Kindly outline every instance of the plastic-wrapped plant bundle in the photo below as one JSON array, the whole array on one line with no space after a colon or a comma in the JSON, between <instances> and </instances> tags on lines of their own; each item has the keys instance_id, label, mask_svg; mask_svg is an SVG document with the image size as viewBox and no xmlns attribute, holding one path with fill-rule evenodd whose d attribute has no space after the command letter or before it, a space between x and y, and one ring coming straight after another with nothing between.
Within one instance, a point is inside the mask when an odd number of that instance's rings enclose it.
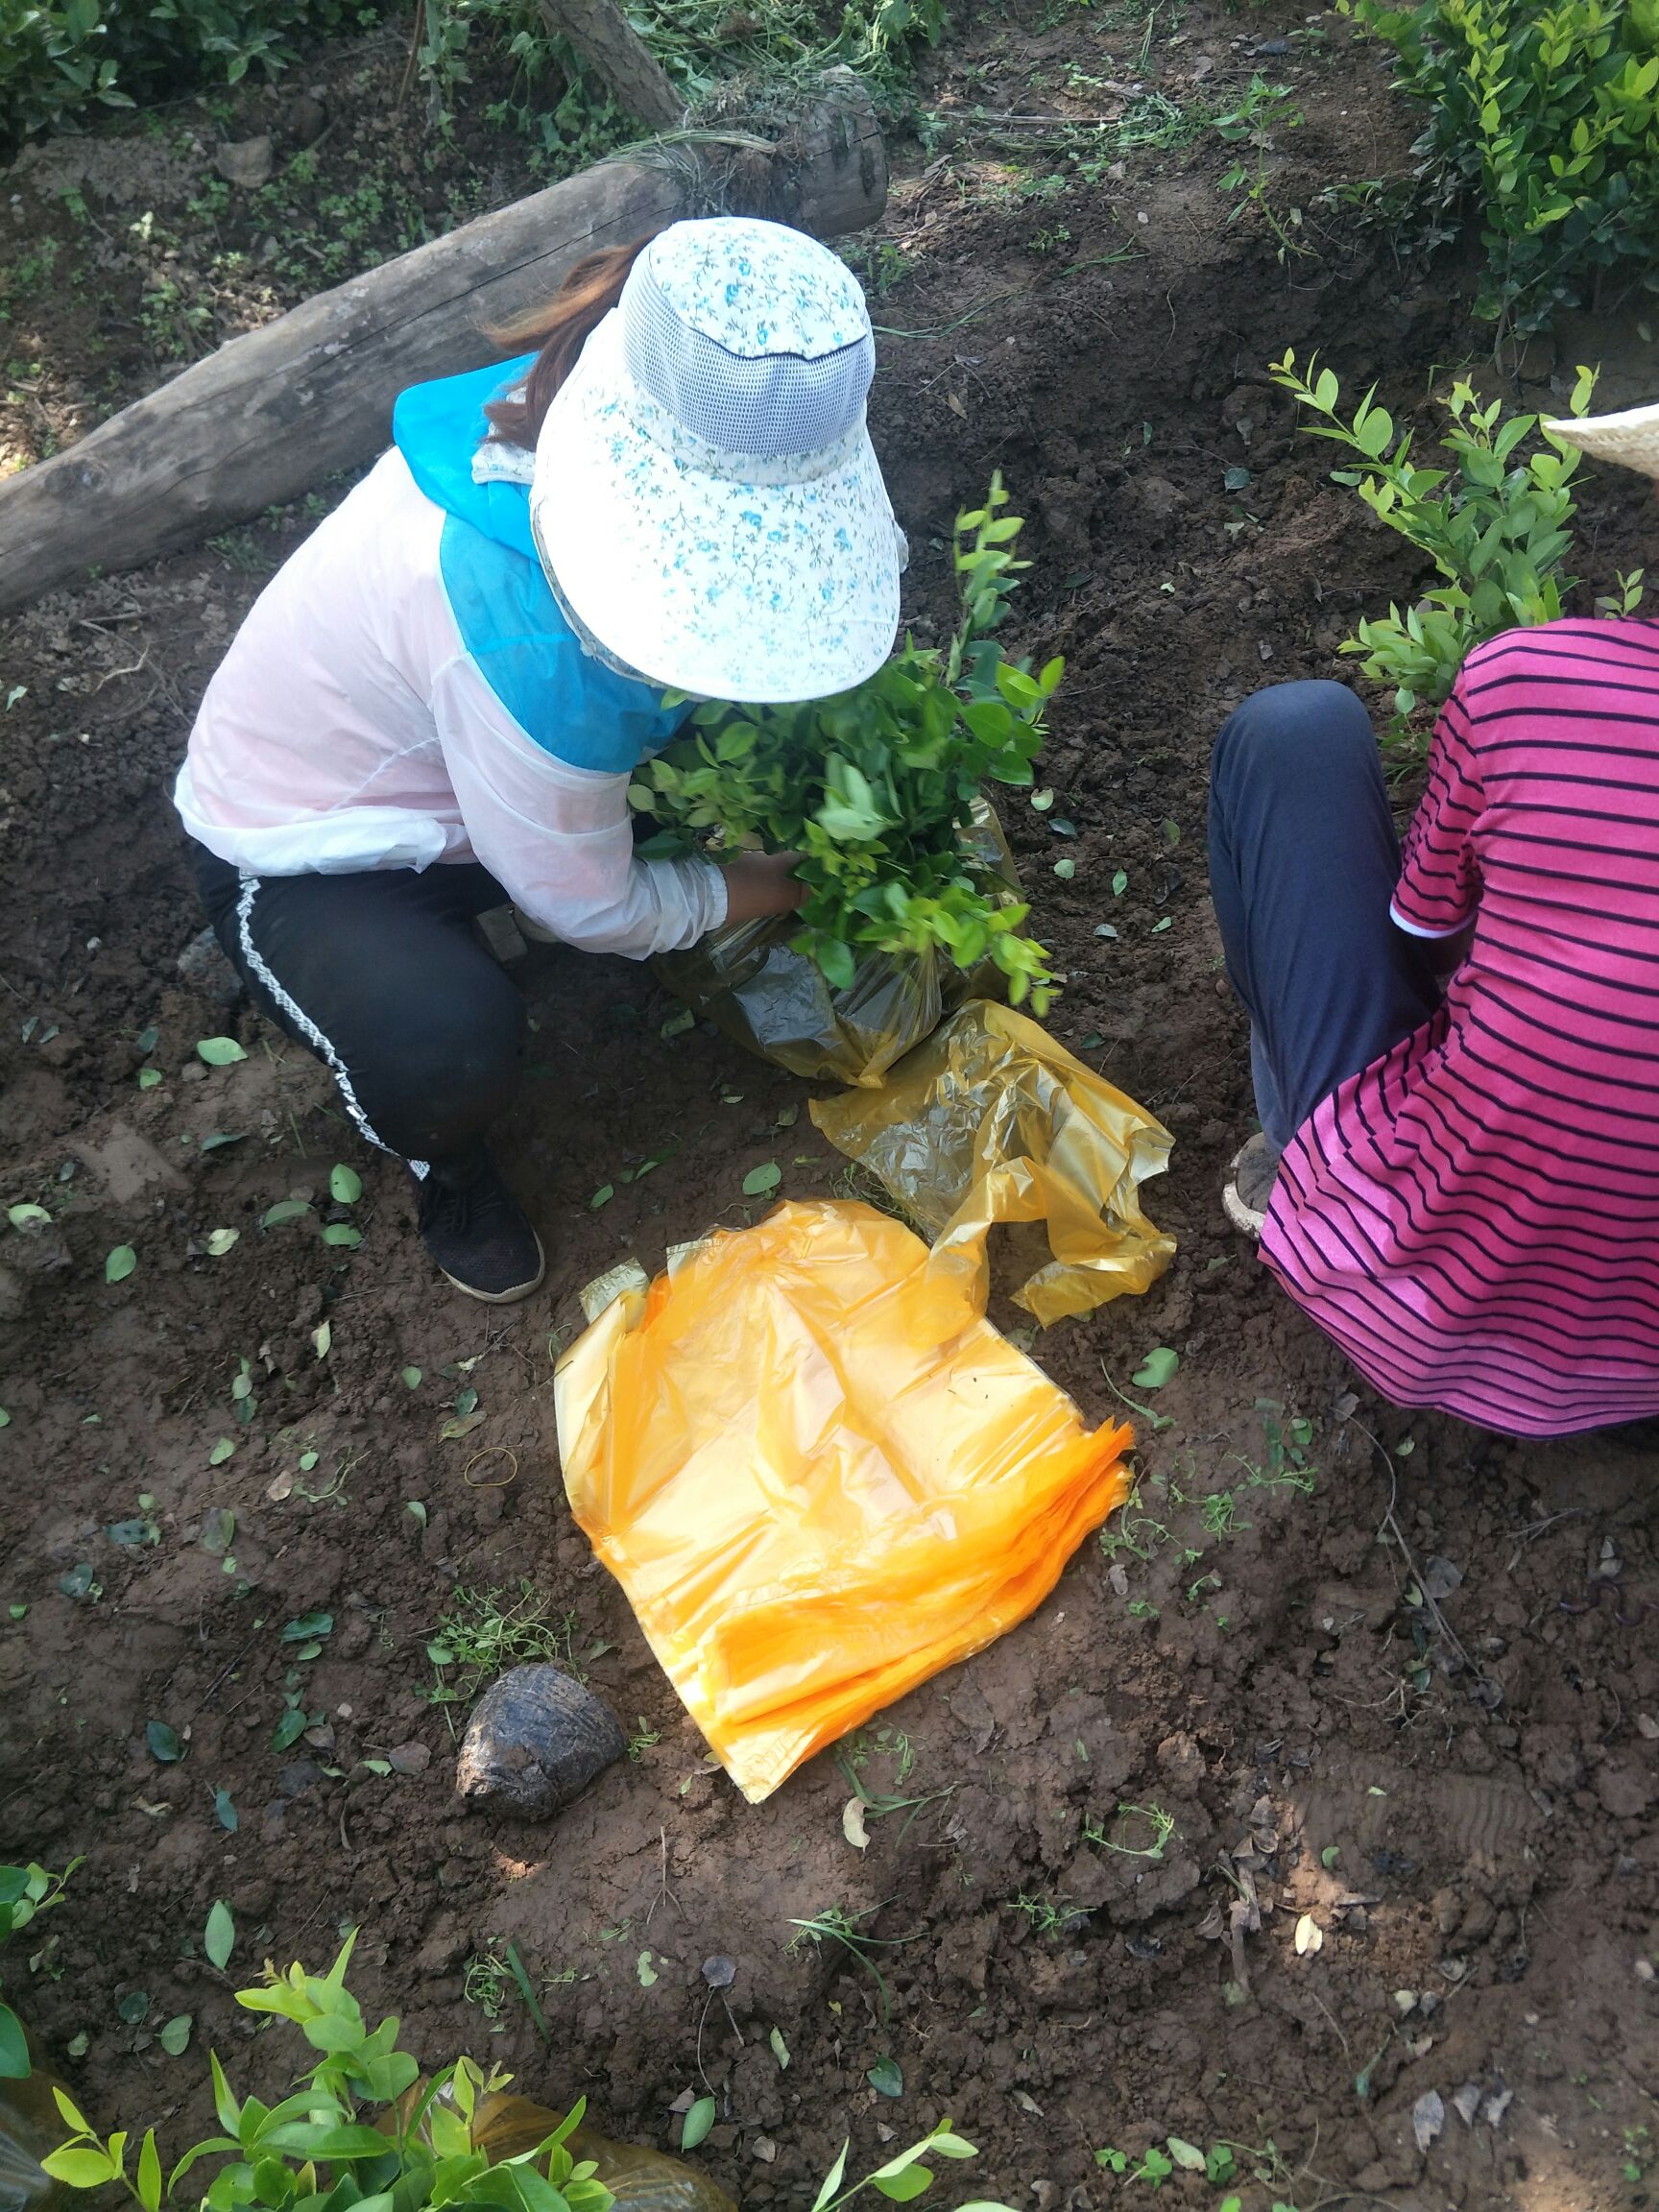
<instances>
[{"instance_id":1,"label":"plastic-wrapped plant bundle","mask_svg":"<svg viewBox=\"0 0 1659 2212\"><path fill-rule=\"evenodd\" d=\"M1012 861L982 794L987 783L1028 788L1043 742L1045 710L1064 672L1058 658L1035 673L1005 657L995 638L1022 566L1012 549L1022 523L1000 513L1008 498L997 477L983 508L957 517L955 561L963 612L961 627L944 649L907 644L863 685L827 700L779 708L707 704L694 714L688 734L639 770L630 799L661 827L647 850L724 854L745 849L798 853L808 898L798 918L719 930L692 951L664 956L658 968L668 987L750 1047L809 1078L878 1084L884 1070L969 996L1003 995L1043 1014L1056 987L1045 950L1022 933L1026 912Z\"/></svg>"}]
</instances>

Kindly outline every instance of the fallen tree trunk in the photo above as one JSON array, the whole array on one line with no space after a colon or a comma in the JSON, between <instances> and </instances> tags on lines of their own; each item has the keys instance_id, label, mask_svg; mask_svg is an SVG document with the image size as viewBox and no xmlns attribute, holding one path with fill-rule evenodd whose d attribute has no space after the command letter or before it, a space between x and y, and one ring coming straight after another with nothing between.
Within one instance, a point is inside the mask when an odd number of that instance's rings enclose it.
<instances>
[{"instance_id":1,"label":"fallen tree trunk","mask_svg":"<svg viewBox=\"0 0 1659 2212\"><path fill-rule=\"evenodd\" d=\"M330 472L366 464L389 443L392 400L405 385L480 366L496 352L484 329L511 324L546 301L575 260L687 216L734 211L769 216L829 237L873 224L885 205L885 151L867 93L850 71L828 71L801 108L757 122L746 114L651 143L488 215L301 304L267 326L238 337L118 414L61 454L0 483L0 614L11 613L95 565L106 570L132 567L298 496Z\"/></svg>"}]
</instances>

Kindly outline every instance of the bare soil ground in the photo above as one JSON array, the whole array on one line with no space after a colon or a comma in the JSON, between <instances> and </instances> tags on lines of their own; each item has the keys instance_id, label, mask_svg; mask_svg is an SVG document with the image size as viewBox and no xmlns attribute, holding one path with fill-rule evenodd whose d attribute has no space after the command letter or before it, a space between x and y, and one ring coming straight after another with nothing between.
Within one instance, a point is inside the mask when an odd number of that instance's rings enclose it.
<instances>
[{"instance_id":1,"label":"bare soil ground","mask_svg":"<svg viewBox=\"0 0 1659 2212\"><path fill-rule=\"evenodd\" d=\"M563 1504L551 1427L551 1361L579 1321L576 1291L606 1265L745 1217L742 1174L776 1159L791 1196L841 1187L796 1083L703 1030L661 1039L670 1005L645 970L554 950L530 955L534 1066L500 1149L549 1238L548 1288L505 1317L472 1310L434 1282L397 1166L361 1156L319 1068L175 973L198 926L167 791L202 685L261 581L311 523L295 509L154 569L55 595L1 638L0 1197L47 1207L51 1228L0 1245L1 1856L86 1859L35 1973L9 1972L46 2050L108 2125L204 2119L196 2064L162 2055L155 2025L180 2011L248 2078L271 2066L199 1945L209 1903L230 1904L250 1960L323 1960L360 1922L359 1983L432 2061L470 2046L552 2103L585 2091L611 2132L671 2148L676 2099L712 2086L722 2114L704 2154L744 2203L804 2203L847 2131L869 2157L948 2111L983 2150L972 2190L1030 2212L1101 2212L1149 2196L1095 2161L1100 2147L1232 2142L1245 2202L1597 2209L1644 2203L1659 2133L1659 1861L1653 1458L1616 1433L1540 1450L1388 1408L1283 1299L1223 1225L1220 1170L1250 1115L1243 1031L1221 981L1201 851L1207 746L1227 708L1260 682L1331 672L1351 620L1414 583L1398 548L1334 487L1263 373L1289 344L1423 418L1434 372L1481 354L1455 255L1422 264L1334 187L1407 174L1410 122L1338 20L1197 9L1172 19L1097 11L981 16L951 47L928 97L950 128L913 161L862 261L885 329L873 425L912 546L917 621L946 619L950 519L1000 466L1033 526L1017 643L1070 661L1046 767L1054 813L1008 809L1039 931L1071 977L1050 1026L1176 1130L1174 1160L1149 1209L1182 1247L1157 1288L1043 1336L1035 1356L1095 1419L1154 1343L1183 1361L1140 1435L1141 1503L1082 1551L1034 1621L902 1703L849 1749L870 1787L930 1801L845 1841L846 1770L829 1754L755 1810L718 1776ZM125 200L82 184L84 220L36 155L12 178L7 434L16 462L66 441L184 355L304 288L280 224L210 184L213 137L313 130L297 84L191 130L72 147L109 174L150 162ZM452 1732L424 1646L458 1588L516 1590L529 1576L637 1748L550 1830L464 1815L451 1795ZM278 192L359 196L390 164L435 220L525 181L513 147L433 170L386 39L320 62L319 181ZM1229 224L1220 140L1126 154L1085 182L1040 150L1076 118L1218 105L1260 68L1291 86L1307 121L1269 159L1272 201L1310 251L1282 262L1256 217ZM1587 486L1579 567L1599 584L1654 548L1635 504ZM492 2022L463 1996L492 1940L514 1940L541 1988L550 2052L515 1998ZM296 1650L282 1625L316 1609L334 1618L320 1658L297 1664L313 1739L272 1749ZM892 2000L838 1947L790 1939L830 1906L871 1915ZM321 1242L334 1161L361 1168L360 1250ZM274 238L267 300L219 257ZM194 1042L228 1031L249 1059L208 1070ZM151 1719L178 1730L187 1755L161 1766L145 1743ZM361 258L403 240L391 216L351 243ZM1412 2117L1433 2092L1445 2118L1425 2152ZM737 1964L723 2001L699 1971L718 1952ZM902 2070L897 2104L866 2081L883 2056ZM317 1210L266 1230L264 1213L297 1194ZM104 1256L124 1242L138 1268L111 1286ZM1178 2175L1178 2202L1220 2193Z\"/></svg>"}]
</instances>

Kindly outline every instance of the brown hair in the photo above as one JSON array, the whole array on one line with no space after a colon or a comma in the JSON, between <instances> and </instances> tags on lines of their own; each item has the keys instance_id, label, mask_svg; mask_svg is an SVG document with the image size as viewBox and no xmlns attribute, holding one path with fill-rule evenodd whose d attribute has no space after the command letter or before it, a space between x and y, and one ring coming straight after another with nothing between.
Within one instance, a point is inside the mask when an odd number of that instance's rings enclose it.
<instances>
[{"instance_id":1,"label":"brown hair","mask_svg":"<svg viewBox=\"0 0 1659 2212\"><path fill-rule=\"evenodd\" d=\"M492 424L491 438L533 451L551 401L572 370L586 341L607 313L616 306L628 273L653 233L623 246L592 252L571 266L550 304L518 324L490 328L487 335L505 351L519 352L535 348L538 356L519 393L489 403L484 410Z\"/></svg>"}]
</instances>

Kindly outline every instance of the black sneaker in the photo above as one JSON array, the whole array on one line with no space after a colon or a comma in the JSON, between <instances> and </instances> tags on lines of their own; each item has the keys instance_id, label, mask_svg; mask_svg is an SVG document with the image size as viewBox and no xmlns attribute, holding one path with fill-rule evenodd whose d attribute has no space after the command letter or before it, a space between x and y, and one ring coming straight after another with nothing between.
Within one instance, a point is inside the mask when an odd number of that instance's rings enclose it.
<instances>
[{"instance_id":1,"label":"black sneaker","mask_svg":"<svg viewBox=\"0 0 1659 2212\"><path fill-rule=\"evenodd\" d=\"M486 1303L508 1304L528 1297L542 1282L545 1264L542 1245L515 1196L501 1179L487 1152L481 1146L461 1160L435 1164L419 1185L418 1217L421 1239L448 1281L458 1289Z\"/></svg>"}]
</instances>

